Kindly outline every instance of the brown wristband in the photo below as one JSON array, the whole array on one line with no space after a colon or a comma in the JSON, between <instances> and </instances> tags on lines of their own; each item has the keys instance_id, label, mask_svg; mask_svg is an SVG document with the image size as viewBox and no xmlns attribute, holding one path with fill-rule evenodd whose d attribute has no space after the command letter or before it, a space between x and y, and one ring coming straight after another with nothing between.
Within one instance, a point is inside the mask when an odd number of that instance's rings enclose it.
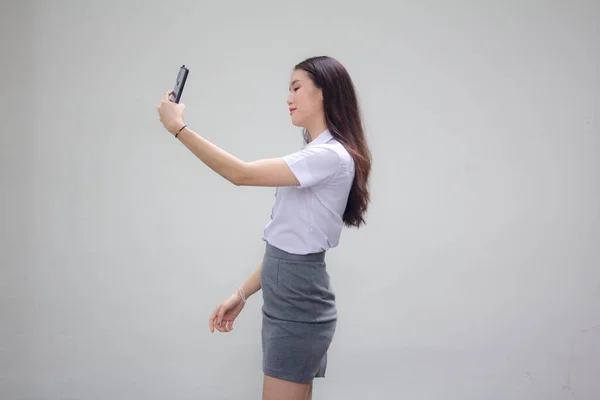
<instances>
[{"instance_id":1,"label":"brown wristband","mask_svg":"<svg viewBox=\"0 0 600 400\"><path fill-rule=\"evenodd\" d=\"M177 138L179 134L183 129L187 127L187 124L185 125L181 128L180 129L175 135L175 138Z\"/></svg>"}]
</instances>

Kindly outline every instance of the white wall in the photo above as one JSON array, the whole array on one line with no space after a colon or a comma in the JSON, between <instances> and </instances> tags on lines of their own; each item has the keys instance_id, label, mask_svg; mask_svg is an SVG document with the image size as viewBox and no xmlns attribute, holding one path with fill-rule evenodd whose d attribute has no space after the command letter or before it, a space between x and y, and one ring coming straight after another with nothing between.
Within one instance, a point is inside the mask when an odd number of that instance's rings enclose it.
<instances>
[{"instance_id":1,"label":"white wall","mask_svg":"<svg viewBox=\"0 0 600 400\"><path fill-rule=\"evenodd\" d=\"M207 320L214 307L259 265L263 252L262 231L274 199L272 188L235 188L208 169L160 126L155 108L164 92L172 87L177 68L184 63L192 69L184 98L188 125L216 144L246 160L287 154L301 146L301 132L290 124L285 102L292 65L311 55L329 54L346 64L358 88L374 158L371 207L365 229L344 231L341 246L329 254L329 268L338 297L340 324L330 352L328 378L315 381L315 399L597 399L600 395L600 108L600 5L597 1L547 2L328 2L324 3L157 1L63 1L1 3L1 141L0 397L7 400L260 399L262 379L260 347L261 294L252 298L232 334L209 334Z\"/></svg>"}]
</instances>

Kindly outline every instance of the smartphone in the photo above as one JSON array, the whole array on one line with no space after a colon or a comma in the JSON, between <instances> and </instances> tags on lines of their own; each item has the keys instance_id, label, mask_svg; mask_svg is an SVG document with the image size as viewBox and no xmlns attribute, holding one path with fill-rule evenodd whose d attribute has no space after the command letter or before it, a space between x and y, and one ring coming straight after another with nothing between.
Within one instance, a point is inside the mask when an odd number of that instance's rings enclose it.
<instances>
[{"instance_id":1,"label":"smartphone","mask_svg":"<svg viewBox=\"0 0 600 400\"><path fill-rule=\"evenodd\" d=\"M184 65L182 65L179 70L174 88L174 93L169 96L172 102L178 103L180 102L184 87L189 73L189 69Z\"/></svg>"}]
</instances>

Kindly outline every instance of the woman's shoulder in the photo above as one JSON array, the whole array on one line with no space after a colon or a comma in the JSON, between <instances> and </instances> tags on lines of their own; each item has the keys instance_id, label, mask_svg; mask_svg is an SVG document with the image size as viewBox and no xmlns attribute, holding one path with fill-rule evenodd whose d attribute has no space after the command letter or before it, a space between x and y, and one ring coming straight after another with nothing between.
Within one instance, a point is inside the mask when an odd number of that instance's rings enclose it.
<instances>
[{"instance_id":1,"label":"woman's shoulder","mask_svg":"<svg viewBox=\"0 0 600 400\"><path fill-rule=\"evenodd\" d=\"M313 145L316 151L320 151L325 152L330 154L330 159L335 153L337 175L341 174L340 173L344 176L348 175L351 179L355 168L354 164L354 160L352 156L342 143L335 139L332 139L327 142Z\"/></svg>"},{"instance_id":2,"label":"woman's shoulder","mask_svg":"<svg viewBox=\"0 0 600 400\"><path fill-rule=\"evenodd\" d=\"M339 158L341 166L351 167L355 164L352 156L342 143L335 139L332 139L326 143L315 145L320 147L324 149L327 149L337 154Z\"/></svg>"}]
</instances>

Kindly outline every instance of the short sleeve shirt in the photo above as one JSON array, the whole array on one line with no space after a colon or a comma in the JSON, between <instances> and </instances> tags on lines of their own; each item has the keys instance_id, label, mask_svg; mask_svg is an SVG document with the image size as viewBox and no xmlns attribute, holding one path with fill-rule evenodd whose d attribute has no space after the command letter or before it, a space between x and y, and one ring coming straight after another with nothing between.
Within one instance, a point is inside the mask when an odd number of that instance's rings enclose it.
<instances>
[{"instance_id":1,"label":"short sleeve shirt","mask_svg":"<svg viewBox=\"0 0 600 400\"><path fill-rule=\"evenodd\" d=\"M338 245L343 227L343 216L347 203L355 172L353 159L343 145L326 130L302 149L282 158L299 181L299 186L278 187L275 194L276 198L270 220L265 227L263 239L268 243L285 251L295 254L308 254L327 250Z\"/></svg>"}]
</instances>

